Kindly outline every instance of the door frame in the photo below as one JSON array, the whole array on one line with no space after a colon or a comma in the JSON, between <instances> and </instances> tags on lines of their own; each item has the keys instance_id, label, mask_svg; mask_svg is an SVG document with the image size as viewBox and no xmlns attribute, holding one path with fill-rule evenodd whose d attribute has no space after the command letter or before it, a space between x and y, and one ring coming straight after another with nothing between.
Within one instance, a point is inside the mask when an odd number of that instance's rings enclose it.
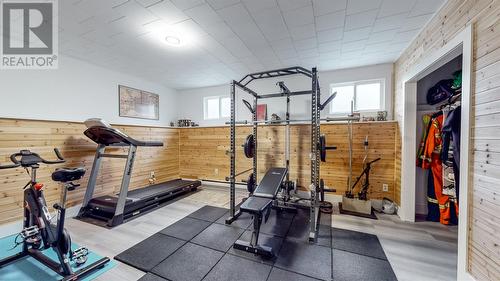
<instances>
[{"instance_id":1,"label":"door frame","mask_svg":"<svg viewBox=\"0 0 500 281\"><path fill-rule=\"evenodd\" d=\"M473 53L473 26L470 24L442 47L424 58L420 63L410 69L403 79L403 99L404 109L401 127L402 135L402 152L401 205L398 213L402 220L415 222L415 187L416 172L415 168L417 145L416 119L417 107L417 81L439 68L462 53L462 86L461 117L460 172L460 180L459 201L460 211L458 231L457 280L474 280L468 271L468 241L469 233L468 229L470 212L469 199L471 181L469 168L472 151L470 138L471 134L471 88Z\"/></svg>"}]
</instances>

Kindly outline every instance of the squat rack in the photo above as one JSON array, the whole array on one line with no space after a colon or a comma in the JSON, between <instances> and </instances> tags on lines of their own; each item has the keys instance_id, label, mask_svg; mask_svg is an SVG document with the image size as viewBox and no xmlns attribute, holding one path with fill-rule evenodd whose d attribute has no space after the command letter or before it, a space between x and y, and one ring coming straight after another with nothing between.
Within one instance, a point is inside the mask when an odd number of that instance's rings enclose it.
<instances>
[{"instance_id":1,"label":"squat rack","mask_svg":"<svg viewBox=\"0 0 500 281\"><path fill-rule=\"evenodd\" d=\"M334 97L334 95L330 96L324 104L321 104L321 95L319 86L317 68L310 70L297 66L288 68L266 71L249 74L238 81L231 81L230 94L231 103L230 104L230 148L229 152L230 158L230 174L229 178L230 190L230 216L226 219L226 223L230 224L240 216L240 211L236 209L235 195L236 175L236 124L245 124L248 122L236 121L236 87L253 96L253 107L248 103L245 104L252 113L252 129L254 153L253 158L253 182L257 183L257 132L258 124L263 122L257 121L257 103L261 99L280 97L286 97L287 101L287 113L283 121L287 127L287 138L289 134L289 126L291 121L289 117L289 107L290 97L302 95L311 95L311 119L302 121L311 121L311 147L310 158L311 164L310 193L310 230L309 239L313 241L316 237L317 229L319 222L319 206L320 164L320 151L319 147L320 139L320 112ZM294 75L298 74L303 75L311 79L311 90L291 92L282 82L277 83L282 92L261 95L247 87L254 80ZM289 152L287 148L286 155L286 165L288 165L289 158Z\"/></svg>"}]
</instances>

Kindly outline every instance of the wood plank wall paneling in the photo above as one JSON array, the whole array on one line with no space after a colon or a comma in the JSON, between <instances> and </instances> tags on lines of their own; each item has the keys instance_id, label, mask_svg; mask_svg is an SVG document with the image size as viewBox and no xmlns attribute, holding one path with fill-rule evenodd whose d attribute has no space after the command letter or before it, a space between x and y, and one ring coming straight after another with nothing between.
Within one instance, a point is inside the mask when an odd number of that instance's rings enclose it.
<instances>
[{"instance_id":1,"label":"wood plank wall paneling","mask_svg":"<svg viewBox=\"0 0 500 281\"><path fill-rule=\"evenodd\" d=\"M68 202L69 206L81 203L94 157L96 144L84 135L85 126L81 123L0 119L0 163L4 164L11 163L8 159L9 155L22 149L27 149L36 152L49 159L54 159L53 148L58 147L68 162L58 165L41 165L38 174L38 180L45 184L45 193L49 207L59 200L60 186L52 181L50 177L55 168L65 166L70 167L83 166L88 169L85 178L81 181L82 187L68 194ZM152 170L159 182L179 177L179 138L177 129L154 127L122 126L115 126L119 129L135 138L143 140L156 140L164 142L165 147L139 147L134 166L130 189L146 186ZM0 224L22 218L22 201L23 197L22 188L30 178L21 167L17 169L0 170ZM96 195L113 194L119 190L124 167L125 159L103 159L95 190ZM125 149L116 148L107 150L114 153L126 153Z\"/></svg>"},{"instance_id":2,"label":"wood plank wall paneling","mask_svg":"<svg viewBox=\"0 0 500 281\"><path fill-rule=\"evenodd\" d=\"M403 90L402 77L413 67L429 54L443 46L470 23L474 23L472 98L472 118L471 122L472 130L471 141L473 146L472 167L472 176L470 190L471 222L468 246L468 270L478 280L500 280L500 208L499 198L500 166L499 160L500 150L500 101L500 0L449 0L438 13L436 17L432 19L402 55L395 64L395 115L400 122L403 114L402 94Z\"/></svg>"},{"instance_id":3,"label":"wood plank wall paneling","mask_svg":"<svg viewBox=\"0 0 500 281\"><path fill-rule=\"evenodd\" d=\"M212 127L208 128L186 128L180 129L180 177L223 181L229 174L229 157L224 153L229 147L229 127ZM369 138L369 159L382 158L382 160L373 165L371 178L370 198L394 198L395 179L396 135L397 124L393 122L385 122L383 123L358 123L353 125L353 180L361 171L361 165L364 154L363 142L367 134ZM337 146L337 151L327 151L327 162L321 164L321 174L325 181L326 185L337 189L337 194L343 194L347 188L348 170L348 147L347 124L326 124L321 126L323 132L327 138L327 146ZM284 166L284 142L285 126L260 126L258 133L258 157L259 177L263 175L267 169L273 166ZM310 170L309 154L310 150L310 125L292 125L291 130L291 179L298 179L299 185L306 188L309 184ZM246 137L252 131L250 126L237 127L237 171L242 171L252 166L252 161L243 155L242 145ZM389 187L389 192L382 192L382 183L387 183ZM246 179L248 174L238 177L238 180Z\"/></svg>"}]
</instances>

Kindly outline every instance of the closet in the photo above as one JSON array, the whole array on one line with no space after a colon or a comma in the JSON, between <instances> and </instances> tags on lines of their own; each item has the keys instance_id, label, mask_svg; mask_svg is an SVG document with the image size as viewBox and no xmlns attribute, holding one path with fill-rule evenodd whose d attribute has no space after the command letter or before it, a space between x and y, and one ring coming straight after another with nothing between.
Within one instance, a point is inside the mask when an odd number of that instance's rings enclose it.
<instances>
[{"instance_id":1,"label":"closet","mask_svg":"<svg viewBox=\"0 0 500 281\"><path fill-rule=\"evenodd\" d=\"M419 80L417 84L417 159L415 164L416 172L416 194L415 208L417 221L431 221L447 225L458 225L459 210L458 205L459 176L460 120L462 55L460 55L433 72Z\"/></svg>"}]
</instances>

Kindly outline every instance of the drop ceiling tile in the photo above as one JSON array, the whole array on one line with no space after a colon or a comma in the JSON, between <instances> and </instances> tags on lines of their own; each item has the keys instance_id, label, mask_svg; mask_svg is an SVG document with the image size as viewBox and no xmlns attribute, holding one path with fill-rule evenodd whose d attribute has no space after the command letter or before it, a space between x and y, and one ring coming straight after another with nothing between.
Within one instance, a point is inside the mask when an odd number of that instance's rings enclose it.
<instances>
[{"instance_id":1,"label":"drop ceiling tile","mask_svg":"<svg viewBox=\"0 0 500 281\"><path fill-rule=\"evenodd\" d=\"M347 12L346 10L347 15L355 14L357 13L364 12L375 9L378 9L382 3L383 0L348 0L347 7Z\"/></svg>"},{"instance_id":2,"label":"drop ceiling tile","mask_svg":"<svg viewBox=\"0 0 500 281\"><path fill-rule=\"evenodd\" d=\"M264 10L276 8L279 8L277 2L274 0L242 0L243 3L250 13L256 13Z\"/></svg>"},{"instance_id":3,"label":"drop ceiling tile","mask_svg":"<svg viewBox=\"0 0 500 281\"><path fill-rule=\"evenodd\" d=\"M294 58L286 59L282 60L282 64L287 67L297 66L300 65L300 59L298 57Z\"/></svg>"},{"instance_id":4,"label":"drop ceiling tile","mask_svg":"<svg viewBox=\"0 0 500 281\"><path fill-rule=\"evenodd\" d=\"M242 3L234 5L218 10L217 12L230 26L239 24L244 23L254 22L253 18L251 16Z\"/></svg>"},{"instance_id":5,"label":"drop ceiling tile","mask_svg":"<svg viewBox=\"0 0 500 281\"><path fill-rule=\"evenodd\" d=\"M326 53L322 53L320 50L320 59L323 60L340 59L341 55L341 49L340 48L336 50L334 50Z\"/></svg>"},{"instance_id":6,"label":"drop ceiling tile","mask_svg":"<svg viewBox=\"0 0 500 281\"><path fill-rule=\"evenodd\" d=\"M393 42L398 43L407 42L409 43L412 39L416 37L419 32L419 29L415 29L413 30L405 31L396 33L393 39Z\"/></svg>"},{"instance_id":7,"label":"drop ceiling tile","mask_svg":"<svg viewBox=\"0 0 500 281\"><path fill-rule=\"evenodd\" d=\"M235 4L240 2L240 0L206 0L210 6L216 10L218 10Z\"/></svg>"},{"instance_id":8,"label":"drop ceiling tile","mask_svg":"<svg viewBox=\"0 0 500 281\"><path fill-rule=\"evenodd\" d=\"M368 39L370 36L371 31L371 27L366 27L368 28L362 28L344 32L343 41L345 43L349 42L362 40L364 39Z\"/></svg>"},{"instance_id":9,"label":"drop ceiling tile","mask_svg":"<svg viewBox=\"0 0 500 281\"><path fill-rule=\"evenodd\" d=\"M308 24L310 25L305 25L297 27L289 28L289 32L292 38L295 40L307 39L308 38L315 37L316 35L315 25L313 24Z\"/></svg>"},{"instance_id":10,"label":"drop ceiling tile","mask_svg":"<svg viewBox=\"0 0 500 281\"><path fill-rule=\"evenodd\" d=\"M183 21L189 19L189 17L179 9L172 4L171 2L167 1L163 1L161 2L149 7L148 10L153 14L162 19L162 20L168 24L172 24Z\"/></svg>"},{"instance_id":11,"label":"drop ceiling tile","mask_svg":"<svg viewBox=\"0 0 500 281\"><path fill-rule=\"evenodd\" d=\"M351 30L365 27L369 27L373 25L377 16L378 10L374 9L376 10L372 10L364 12L348 15L346 16L345 25L345 30Z\"/></svg>"},{"instance_id":12,"label":"drop ceiling tile","mask_svg":"<svg viewBox=\"0 0 500 281\"><path fill-rule=\"evenodd\" d=\"M270 44L275 50L286 49L290 48L294 46L293 43L292 39L288 37L289 38L278 39L280 40L274 40L269 42Z\"/></svg>"},{"instance_id":13,"label":"drop ceiling tile","mask_svg":"<svg viewBox=\"0 0 500 281\"><path fill-rule=\"evenodd\" d=\"M276 53L279 59L283 61L284 60L294 58L298 56L298 55L295 49L294 48L290 48L288 49L283 49Z\"/></svg>"},{"instance_id":14,"label":"drop ceiling tile","mask_svg":"<svg viewBox=\"0 0 500 281\"><path fill-rule=\"evenodd\" d=\"M316 48L318 43L315 37L307 39L306 39L295 41L294 40L294 45L296 50L299 51L315 48Z\"/></svg>"},{"instance_id":15,"label":"drop ceiling tile","mask_svg":"<svg viewBox=\"0 0 500 281\"><path fill-rule=\"evenodd\" d=\"M342 10L335 12L316 17L316 27L317 31L320 31L334 28L343 27L345 22L345 10Z\"/></svg>"},{"instance_id":16,"label":"drop ceiling tile","mask_svg":"<svg viewBox=\"0 0 500 281\"><path fill-rule=\"evenodd\" d=\"M298 50L298 55L300 59L306 59L319 57L319 53L317 49L318 48L312 48L314 49L310 49L299 51Z\"/></svg>"},{"instance_id":17,"label":"drop ceiling tile","mask_svg":"<svg viewBox=\"0 0 500 281\"><path fill-rule=\"evenodd\" d=\"M394 15L403 13L408 14L413 7L414 7L416 0L384 0L380 9L378 16L378 18L381 18Z\"/></svg>"},{"instance_id":18,"label":"drop ceiling tile","mask_svg":"<svg viewBox=\"0 0 500 281\"><path fill-rule=\"evenodd\" d=\"M222 19L208 4L203 4L186 10L183 12L186 14L199 24L203 26L205 25L209 25L223 20Z\"/></svg>"},{"instance_id":19,"label":"drop ceiling tile","mask_svg":"<svg viewBox=\"0 0 500 281\"><path fill-rule=\"evenodd\" d=\"M112 9L116 12L126 17L125 21L134 25L142 25L154 21L160 18L154 15L146 9L145 9L136 2L134 1L129 1L122 5Z\"/></svg>"},{"instance_id":20,"label":"drop ceiling tile","mask_svg":"<svg viewBox=\"0 0 500 281\"><path fill-rule=\"evenodd\" d=\"M277 55L271 47L267 44L260 46L256 46L252 48L250 48L251 52L257 57L273 57L277 56Z\"/></svg>"},{"instance_id":21,"label":"drop ceiling tile","mask_svg":"<svg viewBox=\"0 0 500 281\"><path fill-rule=\"evenodd\" d=\"M157 4L163 1L164 0L134 0L136 1L142 6L146 8L155 4ZM101 3L103 2L101 1L100 1Z\"/></svg>"},{"instance_id":22,"label":"drop ceiling tile","mask_svg":"<svg viewBox=\"0 0 500 281\"><path fill-rule=\"evenodd\" d=\"M170 0L176 7L182 10L184 10L189 9L202 4L204 3L204 0ZM168 0L164 0L166 1Z\"/></svg>"},{"instance_id":23,"label":"drop ceiling tile","mask_svg":"<svg viewBox=\"0 0 500 281\"><path fill-rule=\"evenodd\" d=\"M279 9L275 8L271 8L252 15L260 29L265 35L268 40L278 39L288 37L288 30L284 22Z\"/></svg>"},{"instance_id":24,"label":"drop ceiling tile","mask_svg":"<svg viewBox=\"0 0 500 281\"><path fill-rule=\"evenodd\" d=\"M251 52L245 45L238 37L229 37L221 41L221 44L230 52L236 57L238 58L251 56L252 54Z\"/></svg>"},{"instance_id":25,"label":"drop ceiling tile","mask_svg":"<svg viewBox=\"0 0 500 281\"><path fill-rule=\"evenodd\" d=\"M432 16L432 14L428 14L424 15L407 18L405 22L402 24L401 31L407 31L416 29L420 29L429 21Z\"/></svg>"},{"instance_id":26,"label":"drop ceiling tile","mask_svg":"<svg viewBox=\"0 0 500 281\"><path fill-rule=\"evenodd\" d=\"M409 15L411 17L413 17L428 14L432 14L436 11L442 6L445 1L446 0L417 0L417 2L411 11Z\"/></svg>"},{"instance_id":27,"label":"drop ceiling tile","mask_svg":"<svg viewBox=\"0 0 500 281\"><path fill-rule=\"evenodd\" d=\"M397 29L399 29L406 20L407 16L404 14L397 14L399 15L395 15L387 17L381 18L377 18L374 24L373 28L373 32L380 32L388 30Z\"/></svg>"},{"instance_id":28,"label":"drop ceiling tile","mask_svg":"<svg viewBox=\"0 0 500 281\"><path fill-rule=\"evenodd\" d=\"M334 41L342 39L343 35L343 28L335 28L333 29L321 31L317 33L318 41L319 43L323 43L327 42Z\"/></svg>"},{"instance_id":29,"label":"drop ceiling tile","mask_svg":"<svg viewBox=\"0 0 500 281\"><path fill-rule=\"evenodd\" d=\"M368 39L363 39L365 40L360 40L346 43L342 43L342 48L341 46L342 54L349 52L360 51L361 51L365 48L367 40Z\"/></svg>"},{"instance_id":30,"label":"drop ceiling tile","mask_svg":"<svg viewBox=\"0 0 500 281\"><path fill-rule=\"evenodd\" d=\"M288 28L296 27L314 23L314 18L313 14L312 5L310 5L295 10L284 12L283 15Z\"/></svg>"},{"instance_id":31,"label":"drop ceiling tile","mask_svg":"<svg viewBox=\"0 0 500 281\"><path fill-rule=\"evenodd\" d=\"M363 52L363 54L377 54L384 53L392 43L391 41L386 41L382 42L370 44L372 43L368 42Z\"/></svg>"},{"instance_id":32,"label":"drop ceiling tile","mask_svg":"<svg viewBox=\"0 0 500 281\"><path fill-rule=\"evenodd\" d=\"M367 44L374 44L384 42L391 41L395 38L396 34L398 31L398 29L391 29L393 30L388 30L380 32L377 32L371 33Z\"/></svg>"},{"instance_id":33,"label":"drop ceiling tile","mask_svg":"<svg viewBox=\"0 0 500 281\"><path fill-rule=\"evenodd\" d=\"M211 35L216 39L220 39L228 37L235 36L235 34L231 28L223 21L219 21L221 22L216 22L209 25L207 25L203 26L203 28L207 33Z\"/></svg>"},{"instance_id":34,"label":"drop ceiling tile","mask_svg":"<svg viewBox=\"0 0 500 281\"><path fill-rule=\"evenodd\" d=\"M326 14L327 14L341 10L345 10L347 5L347 0L313 0L313 4L314 12L316 16L320 16Z\"/></svg>"},{"instance_id":35,"label":"drop ceiling tile","mask_svg":"<svg viewBox=\"0 0 500 281\"><path fill-rule=\"evenodd\" d=\"M277 0L279 6L282 11L289 11L298 9L312 4L310 0Z\"/></svg>"},{"instance_id":36,"label":"drop ceiling tile","mask_svg":"<svg viewBox=\"0 0 500 281\"><path fill-rule=\"evenodd\" d=\"M340 51L342 43L341 39L336 41L333 41L325 43L319 43L318 45L318 49L320 53L328 53L338 51Z\"/></svg>"},{"instance_id":37,"label":"drop ceiling tile","mask_svg":"<svg viewBox=\"0 0 500 281\"><path fill-rule=\"evenodd\" d=\"M182 36L182 34L186 34L187 36L191 37L192 40L196 41L197 38L201 38L206 36L209 34L204 30L202 29L200 25L191 19L189 19L172 25L176 31L177 30Z\"/></svg>"}]
</instances>

